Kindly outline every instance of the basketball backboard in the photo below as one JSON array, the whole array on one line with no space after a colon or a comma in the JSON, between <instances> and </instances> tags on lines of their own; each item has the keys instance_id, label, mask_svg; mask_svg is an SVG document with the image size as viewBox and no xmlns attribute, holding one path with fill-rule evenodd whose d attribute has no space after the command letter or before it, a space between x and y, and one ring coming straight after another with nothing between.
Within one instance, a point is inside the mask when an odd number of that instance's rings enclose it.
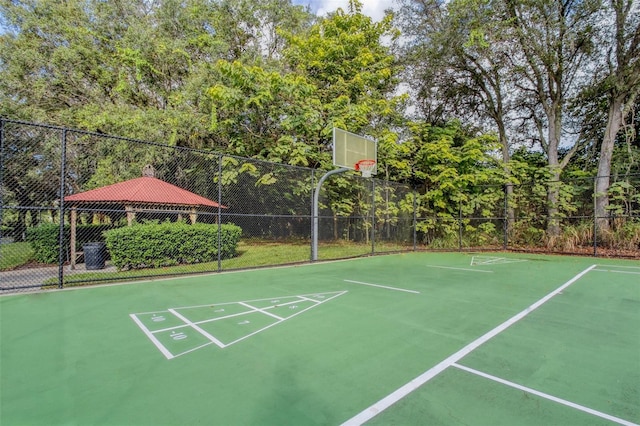
<instances>
[{"instance_id":1,"label":"basketball backboard","mask_svg":"<svg viewBox=\"0 0 640 426\"><path fill-rule=\"evenodd\" d=\"M357 162L361 160L373 160L377 161L377 141L360 136L337 128L333 128L333 165L355 170ZM376 175L375 166L371 174Z\"/></svg>"}]
</instances>

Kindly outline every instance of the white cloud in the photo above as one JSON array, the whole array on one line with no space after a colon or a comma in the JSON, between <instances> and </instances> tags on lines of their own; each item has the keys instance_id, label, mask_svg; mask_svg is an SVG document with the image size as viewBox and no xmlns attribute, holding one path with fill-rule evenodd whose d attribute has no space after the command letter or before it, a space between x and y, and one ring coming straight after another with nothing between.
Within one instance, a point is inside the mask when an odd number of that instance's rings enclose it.
<instances>
[{"instance_id":1,"label":"white cloud","mask_svg":"<svg viewBox=\"0 0 640 426\"><path fill-rule=\"evenodd\" d=\"M349 0L293 0L294 4L308 5L314 13L320 16L325 16L329 13L336 11L339 7L348 12ZM362 9L362 13L370 17L375 21L379 21L383 18L385 10L394 7L394 0L361 0L363 5Z\"/></svg>"}]
</instances>

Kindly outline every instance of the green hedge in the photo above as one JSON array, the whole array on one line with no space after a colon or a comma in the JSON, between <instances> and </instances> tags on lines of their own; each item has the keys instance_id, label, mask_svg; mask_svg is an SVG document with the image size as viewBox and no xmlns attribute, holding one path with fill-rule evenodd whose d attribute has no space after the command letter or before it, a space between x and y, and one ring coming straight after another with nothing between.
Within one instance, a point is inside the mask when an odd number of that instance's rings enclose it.
<instances>
[{"instance_id":1,"label":"green hedge","mask_svg":"<svg viewBox=\"0 0 640 426\"><path fill-rule=\"evenodd\" d=\"M59 250L59 224L47 224L27 229L26 235L26 239L30 244L34 251L34 257L37 262L44 263L54 263L58 262ZM69 234L65 226L65 239L64 243L65 247L68 246Z\"/></svg>"},{"instance_id":2,"label":"green hedge","mask_svg":"<svg viewBox=\"0 0 640 426\"><path fill-rule=\"evenodd\" d=\"M26 238L31 245L34 251L34 258L37 262L50 264L51 263L57 263L59 259L59 224L45 224L27 229ZM80 252L82 249L82 245L89 242L104 241L103 233L114 228L114 225L78 225L76 233L76 246ZM68 258L69 253L70 225L64 225L64 239L63 244L66 251L64 259Z\"/></svg>"},{"instance_id":3,"label":"green hedge","mask_svg":"<svg viewBox=\"0 0 640 426\"><path fill-rule=\"evenodd\" d=\"M116 229L105 232L105 240L113 263L120 269L128 269L170 266L180 264L189 264L213 261L218 259L218 225L175 223L166 222L159 224L140 224ZM222 259L235 256L242 231L240 227L230 224L220 225L221 245L220 251Z\"/></svg>"}]
</instances>

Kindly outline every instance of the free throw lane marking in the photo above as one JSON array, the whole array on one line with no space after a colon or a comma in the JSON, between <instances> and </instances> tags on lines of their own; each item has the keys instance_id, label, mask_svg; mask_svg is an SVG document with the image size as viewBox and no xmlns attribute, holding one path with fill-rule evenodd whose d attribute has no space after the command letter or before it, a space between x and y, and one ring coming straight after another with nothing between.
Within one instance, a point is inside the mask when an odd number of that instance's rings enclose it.
<instances>
[{"instance_id":1,"label":"free throw lane marking","mask_svg":"<svg viewBox=\"0 0 640 426\"><path fill-rule=\"evenodd\" d=\"M518 259L502 257L480 256L472 256L471 262L471 266L480 265L503 264L525 262L528 260L522 259Z\"/></svg>"},{"instance_id":2,"label":"free throw lane marking","mask_svg":"<svg viewBox=\"0 0 640 426\"><path fill-rule=\"evenodd\" d=\"M433 268L437 268L455 270L465 271L476 272L493 273L493 271L484 270L454 267L443 266L437 265L425 265L425 266Z\"/></svg>"},{"instance_id":3,"label":"free throw lane marking","mask_svg":"<svg viewBox=\"0 0 640 426\"><path fill-rule=\"evenodd\" d=\"M393 287L376 284L350 280L345 279L344 281L346 282L363 285L381 288L397 291L406 292L416 294L420 294L420 292L418 291L411 290Z\"/></svg>"},{"instance_id":4,"label":"free throw lane marking","mask_svg":"<svg viewBox=\"0 0 640 426\"><path fill-rule=\"evenodd\" d=\"M616 423L627 426L639 426L636 424L601 412L548 394L526 387L474 369L454 363L451 366L488 379L508 386L561 404L565 405L592 415L597 416Z\"/></svg>"},{"instance_id":5,"label":"free throw lane marking","mask_svg":"<svg viewBox=\"0 0 640 426\"><path fill-rule=\"evenodd\" d=\"M533 304L461 349L422 374L396 390L390 394L343 423L344 426L360 425L371 419L429 381L447 368L451 366L489 340L520 320L558 294L597 266L592 264L590 267L581 272L565 283Z\"/></svg>"}]
</instances>

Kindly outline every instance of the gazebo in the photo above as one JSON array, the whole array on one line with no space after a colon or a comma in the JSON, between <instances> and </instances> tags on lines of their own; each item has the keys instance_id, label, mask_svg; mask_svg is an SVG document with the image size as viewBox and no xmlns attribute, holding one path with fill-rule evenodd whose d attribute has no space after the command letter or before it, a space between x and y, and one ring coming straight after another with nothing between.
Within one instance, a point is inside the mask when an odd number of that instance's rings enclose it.
<instances>
[{"instance_id":1,"label":"gazebo","mask_svg":"<svg viewBox=\"0 0 640 426\"><path fill-rule=\"evenodd\" d=\"M126 213L127 222L130 227L137 212L150 212L177 213L179 217L187 214L192 224L196 222L199 211L203 211L226 207L216 202L151 176L145 174L145 176L64 197L64 202L71 207L70 214L70 267L74 270L77 256L81 253L76 250L77 207L92 205L91 210L101 209L108 211L121 210Z\"/></svg>"}]
</instances>

